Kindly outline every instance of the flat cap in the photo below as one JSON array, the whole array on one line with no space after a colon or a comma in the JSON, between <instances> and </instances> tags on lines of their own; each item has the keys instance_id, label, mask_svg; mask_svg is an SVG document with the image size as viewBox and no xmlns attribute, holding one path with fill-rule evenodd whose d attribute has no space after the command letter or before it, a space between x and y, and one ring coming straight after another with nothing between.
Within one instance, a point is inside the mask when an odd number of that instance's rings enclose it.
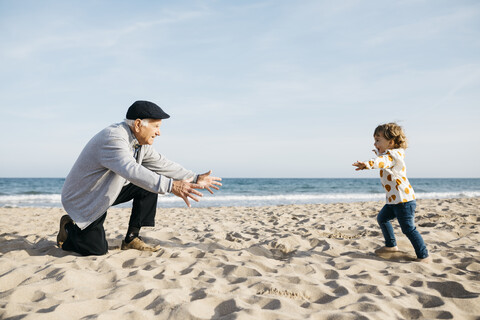
<instances>
[{"instance_id":1,"label":"flat cap","mask_svg":"<svg viewBox=\"0 0 480 320\"><path fill-rule=\"evenodd\" d=\"M169 115L162 110L159 106L154 103L147 101L135 101L129 108L126 115L126 118L131 120L142 119L166 119L170 117Z\"/></svg>"}]
</instances>

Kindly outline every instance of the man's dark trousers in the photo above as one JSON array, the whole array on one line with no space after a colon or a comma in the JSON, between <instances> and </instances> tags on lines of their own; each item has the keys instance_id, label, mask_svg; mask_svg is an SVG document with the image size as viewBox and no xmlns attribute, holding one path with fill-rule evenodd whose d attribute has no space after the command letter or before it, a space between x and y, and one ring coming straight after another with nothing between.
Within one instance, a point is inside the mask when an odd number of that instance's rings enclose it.
<instances>
[{"instance_id":1,"label":"man's dark trousers","mask_svg":"<svg viewBox=\"0 0 480 320\"><path fill-rule=\"evenodd\" d=\"M68 251L73 251L85 256L90 255L105 255L108 251L108 246L103 225L107 213L106 211L103 215L83 230L71 223L67 224L66 227L68 234L67 240L62 244L62 249ZM132 211L129 222L129 226L140 228L146 226L153 227L155 222L156 207L158 198L158 194L150 192L130 183L123 187L119 195L113 204L115 205L133 200Z\"/></svg>"}]
</instances>

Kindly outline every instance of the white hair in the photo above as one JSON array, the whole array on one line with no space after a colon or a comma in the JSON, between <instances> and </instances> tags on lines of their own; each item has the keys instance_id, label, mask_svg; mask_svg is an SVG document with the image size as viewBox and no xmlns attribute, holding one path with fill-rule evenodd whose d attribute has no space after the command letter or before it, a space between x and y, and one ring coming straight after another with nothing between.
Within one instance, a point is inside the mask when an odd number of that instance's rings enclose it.
<instances>
[{"instance_id":1,"label":"white hair","mask_svg":"<svg viewBox=\"0 0 480 320\"><path fill-rule=\"evenodd\" d=\"M124 122L131 127L134 127L135 121L137 120L125 119L124 118ZM147 119L141 119L141 126L148 126L149 122L149 120Z\"/></svg>"}]
</instances>

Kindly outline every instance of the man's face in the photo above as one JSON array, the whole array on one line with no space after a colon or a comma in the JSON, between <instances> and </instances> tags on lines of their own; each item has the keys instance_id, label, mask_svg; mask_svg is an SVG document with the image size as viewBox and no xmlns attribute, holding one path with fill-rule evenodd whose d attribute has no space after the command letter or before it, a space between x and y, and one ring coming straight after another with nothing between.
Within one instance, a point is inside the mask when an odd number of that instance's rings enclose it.
<instances>
[{"instance_id":1,"label":"man's face","mask_svg":"<svg viewBox=\"0 0 480 320\"><path fill-rule=\"evenodd\" d=\"M149 119L147 126L141 126L141 120L137 119L135 123L135 136L138 141L140 145L152 145L156 136L160 136L160 128L162 120L153 119Z\"/></svg>"}]
</instances>

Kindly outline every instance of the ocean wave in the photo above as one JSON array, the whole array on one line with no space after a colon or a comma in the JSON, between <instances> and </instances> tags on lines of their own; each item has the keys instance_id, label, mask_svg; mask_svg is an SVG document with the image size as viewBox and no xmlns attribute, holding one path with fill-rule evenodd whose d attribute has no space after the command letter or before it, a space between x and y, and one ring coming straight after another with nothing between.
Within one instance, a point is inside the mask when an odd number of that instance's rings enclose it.
<instances>
[{"instance_id":1,"label":"ocean wave","mask_svg":"<svg viewBox=\"0 0 480 320\"><path fill-rule=\"evenodd\" d=\"M455 198L467 198L480 197L480 191L460 191L458 192L434 192L416 193L418 199L436 199Z\"/></svg>"},{"instance_id":2,"label":"ocean wave","mask_svg":"<svg viewBox=\"0 0 480 320\"><path fill-rule=\"evenodd\" d=\"M223 195L217 194L213 196L205 196L200 199L200 206L253 206L285 204L329 203L348 202L377 201L385 199L385 194L381 193L326 193L324 194L290 194L256 195L233 195L235 194ZM24 194L22 195L0 195L0 207L33 207L37 206L48 207L61 207L61 194ZM456 192L436 192L416 193L417 199L467 198L472 197L480 197L480 191L460 191ZM159 206L184 206L183 199L171 195L159 196ZM189 200L193 203L195 201Z\"/></svg>"},{"instance_id":3,"label":"ocean wave","mask_svg":"<svg viewBox=\"0 0 480 320\"><path fill-rule=\"evenodd\" d=\"M373 201L385 200L385 193L332 193L330 194L290 194L268 195L251 196L241 195L214 196L201 198L200 202L211 203L218 203L224 205L228 205L228 203L233 203L236 205L242 205L283 204L292 204L297 203L301 204L312 203L329 203L350 202ZM480 191L463 191L461 192L444 192L416 193L417 199L434 199L457 198L463 198L480 197ZM161 198L160 202L183 203L183 200L177 197L170 196L166 196Z\"/></svg>"},{"instance_id":4,"label":"ocean wave","mask_svg":"<svg viewBox=\"0 0 480 320\"><path fill-rule=\"evenodd\" d=\"M0 207L8 207L31 206L49 206L56 207L61 206L61 194L23 194L21 195L0 195Z\"/></svg>"},{"instance_id":5,"label":"ocean wave","mask_svg":"<svg viewBox=\"0 0 480 320\"><path fill-rule=\"evenodd\" d=\"M360 199L370 199L375 200L385 198L384 194L280 194L276 195L260 195L256 196L248 195L237 195L215 196L202 197L200 201L204 202L227 202L231 201L246 202L279 201L285 200L290 201L301 201L316 200L318 201L327 200ZM161 201L174 202L183 202L183 200L177 197L167 196L161 198Z\"/></svg>"}]
</instances>

